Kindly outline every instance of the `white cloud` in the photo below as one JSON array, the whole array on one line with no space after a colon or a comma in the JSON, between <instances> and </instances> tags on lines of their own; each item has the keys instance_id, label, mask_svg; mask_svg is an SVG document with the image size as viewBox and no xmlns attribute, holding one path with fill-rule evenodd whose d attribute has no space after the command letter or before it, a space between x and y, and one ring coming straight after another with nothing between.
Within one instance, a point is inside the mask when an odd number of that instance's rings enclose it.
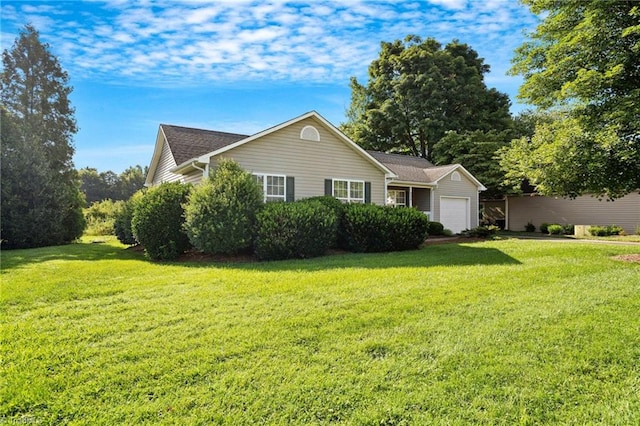
<instances>
[{"instance_id":1,"label":"white cloud","mask_svg":"<svg viewBox=\"0 0 640 426\"><path fill-rule=\"evenodd\" d=\"M283 1L142 1L132 2L114 0L106 2L74 3L45 2L30 4L10 1L2 6L3 19L19 28L25 20L32 20L70 74L76 78L89 77L117 81L124 77L135 80L138 84L164 86L170 85L221 84L237 81L288 80L310 82L347 81L350 75L365 76L369 63L377 56L380 42L403 38L409 33L437 39L444 44L456 37L477 50L494 69L499 69L492 61L507 62L522 38L522 28L532 29L535 21L525 8L508 0L438 0L406 2L354 0L346 3L335 0L323 0L304 3Z\"/></svg>"}]
</instances>

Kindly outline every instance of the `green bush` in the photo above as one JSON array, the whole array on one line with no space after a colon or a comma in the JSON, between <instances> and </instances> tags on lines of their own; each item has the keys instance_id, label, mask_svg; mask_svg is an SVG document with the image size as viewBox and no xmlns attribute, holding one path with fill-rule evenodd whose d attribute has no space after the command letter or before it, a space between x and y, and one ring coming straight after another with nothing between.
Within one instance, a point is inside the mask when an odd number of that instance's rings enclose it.
<instances>
[{"instance_id":1,"label":"green bush","mask_svg":"<svg viewBox=\"0 0 640 426\"><path fill-rule=\"evenodd\" d=\"M548 225L547 231L549 235L559 235L563 234L564 230L563 226L558 224L550 224L552 225Z\"/></svg>"},{"instance_id":2,"label":"green bush","mask_svg":"<svg viewBox=\"0 0 640 426\"><path fill-rule=\"evenodd\" d=\"M593 236L604 236L619 235L624 232L622 228L616 225L611 225L607 226L593 226L588 229L589 233Z\"/></svg>"},{"instance_id":3,"label":"green bush","mask_svg":"<svg viewBox=\"0 0 640 426\"><path fill-rule=\"evenodd\" d=\"M331 196L317 196L301 200L301 202L319 202L332 210L335 215L337 220L335 234L331 243L330 248L334 248L343 247L344 233L342 223L342 219L344 212L344 208L345 204L336 198Z\"/></svg>"},{"instance_id":4,"label":"green bush","mask_svg":"<svg viewBox=\"0 0 640 426\"><path fill-rule=\"evenodd\" d=\"M525 231L528 232L535 232L536 227L535 226L535 225L530 222L528 222L525 226Z\"/></svg>"},{"instance_id":5,"label":"green bush","mask_svg":"<svg viewBox=\"0 0 640 426\"><path fill-rule=\"evenodd\" d=\"M429 222L427 216L415 209L386 207L364 204L350 204L345 206L343 218L344 237L345 249L357 252L380 252L405 250L418 248L427 237L427 230Z\"/></svg>"},{"instance_id":6,"label":"green bush","mask_svg":"<svg viewBox=\"0 0 640 426\"><path fill-rule=\"evenodd\" d=\"M462 231L461 235L468 237L479 238L487 238L493 235L495 235L500 228L494 225L485 225L479 226L474 228Z\"/></svg>"},{"instance_id":7,"label":"green bush","mask_svg":"<svg viewBox=\"0 0 640 426\"><path fill-rule=\"evenodd\" d=\"M550 224L549 224L545 222L541 224L539 229L541 233L546 234L550 233L549 232L548 228Z\"/></svg>"},{"instance_id":8,"label":"green bush","mask_svg":"<svg viewBox=\"0 0 640 426\"><path fill-rule=\"evenodd\" d=\"M127 245L134 245L138 243L134 236L131 225L132 219L136 204L142 199L145 190L140 190L132 195L128 200L124 201L122 207L116 216L114 222L114 233L120 242Z\"/></svg>"},{"instance_id":9,"label":"green bush","mask_svg":"<svg viewBox=\"0 0 640 426\"><path fill-rule=\"evenodd\" d=\"M174 259L191 247L187 234L183 231L184 215L183 205L186 201L192 186L176 182L171 183L164 183L151 189L143 195L139 201L135 204L131 226L135 238L144 248L146 255L153 259L170 260Z\"/></svg>"},{"instance_id":10,"label":"green bush","mask_svg":"<svg viewBox=\"0 0 640 426\"><path fill-rule=\"evenodd\" d=\"M123 208L124 203L121 201L113 201L108 199L101 201L92 203L90 207L87 208L83 211L87 226L85 230L85 234L92 235L114 235L114 225L116 218L120 213Z\"/></svg>"},{"instance_id":11,"label":"green bush","mask_svg":"<svg viewBox=\"0 0 640 426\"><path fill-rule=\"evenodd\" d=\"M571 224L567 224L563 225L563 234L568 235L573 235L575 232L575 226Z\"/></svg>"},{"instance_id":12,"label":"green bush","mask_svg":"<svg viewBox=\"0 0 640 426\"><path fill-rule=\"evenodd\" d=\"M245 171L235 162L231 160L221 160L209 179L194 189L189 196L187 202L184 206L185 212L185 219L184 228L193 246L206 253L213 253L234 254L251 248L253 244L253 238L255 227L256 213L263 204L263 198L260 189L251 174Z\"/></svg>"},{"instance_id":13,"label":"green bush","mask_svg":"<svg viewBox=\"0 0 640 426\"><path fill-rule=\"evenodd\" d=\"M319 256L325 253L330 246L335 240L337 221L336 212L322 202L306 200L292 203L268 203L257 215L257 228L255 242L255 255L262 260L273 260L293 258L307 258Z\"/></svg>"},{"instance_id":14,"label":"green bush","mask_svg":"<svg viewBox=\"0 0 640 426\"><path fill-rule=\"evenodd\" d=\"M428 224L428 235L433 236L440 236L444 235L444 231L445 229L443 224L439 222L431 221Z\"/></svg>"}]
</instances>

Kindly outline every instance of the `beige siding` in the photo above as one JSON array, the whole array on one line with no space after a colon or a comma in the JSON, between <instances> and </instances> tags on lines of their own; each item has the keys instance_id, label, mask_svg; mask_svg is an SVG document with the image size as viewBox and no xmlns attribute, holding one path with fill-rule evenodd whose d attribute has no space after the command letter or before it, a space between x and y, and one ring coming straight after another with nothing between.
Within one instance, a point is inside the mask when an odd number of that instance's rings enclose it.
<instances>
[{"instance_id":1,"label":"beige siding","mask_svg":"<svg viewBox=\"0 0 640 426\"><path fill-rule=\"evenodd\" d=\"M640 226L640 196L637 192L614 201L599 200L595 197L587 196L578 197L574 200L562 198L535 196L507 197L507 228L514 231L524 230L525 225L530 221L538 230L542 223L550 223L581 225L610 225L614 224L623 227L626 233L635 233L636 227Z\"/></svg>"},{"instance_id":2,"label":"beige siding","mask_svg":"<svg viewBox=\"0 0 640 426\"><path fill-rule=\"evenodd\" d=\"M182 177L182 181L185 183L197 184L203 181L203 171L199 170L194 171L187 174Z\"/></svg>"},{"instance_id":3,"label":"beige siding","mask_svg":"<svg viewBox=\"0 0 640 426\"><path fill-rule=\"evenodd\" d=\"M433 220L440 221L440 197L448 197L469 198L470 212L469 220L471 228L478 226L478 207L479 203L478 194L478 188L476 184L460 172L461 181L451 181L451 173L438 181L438 187L434 189L433 206L432 210Z\"/></svg>"},{"instance_id":4,"label":"beige siding","mask_svg":"<svg viewBox=\"0 0 640 426\"><path fill-rule=\"evenodd\" d=\"M341 178L371 182L371 201L376 204L384 204L384 189L385 179L384 172L329 131L321 122L310 117L221 154L220 157L235 159L245 170L254 173L277 174L295 177L295 198L300 199L324 194L324 179ZM320 135L320 141L300 140L300 131L307 125L315 126Z\"/></svg>"},{"instance_id":5,"label":"beige siding","mask_svg":"<svg viewBox=\"0 0 640 426\"><path fill-rule=\"evenodd\" d=\"M164 143L161 154L160 159L153 178L153 186L158 185L164 182L169 182L180 181L182 177L181 176L170 172L169 170L175 167L176 165L175 161L169 147L168 143L165 140Z\"/></svg>"}]
</instances>

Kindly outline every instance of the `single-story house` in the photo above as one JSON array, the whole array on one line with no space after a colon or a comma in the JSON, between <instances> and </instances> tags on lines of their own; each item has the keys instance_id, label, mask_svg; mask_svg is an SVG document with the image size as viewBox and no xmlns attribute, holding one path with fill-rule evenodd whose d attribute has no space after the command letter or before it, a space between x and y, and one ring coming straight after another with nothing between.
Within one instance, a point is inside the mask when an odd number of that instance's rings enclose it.
<instances>
[{"instance_id":1,"label":"single-story house","mask_svg":"<svg viewBox=\"0 0 640 426\"><path fill-rule=\"evenodd\" d=\"M505 228L514 231L522 231L528 223L532 223L538 230L542 223L554 224L591 225L617 225L623 228L627 234L634 234L640 226L640 194L635 192L613 201L609 201L588 195L580 196L574 199L559 197L542 196L534 193L506 197L504 204ZM485 208L495 207L495 203L486 204Z\"/></svg>"},{"instance_id":2,"label":"single-story house","mask_svg":"<svg viewBox=\"0 0 640 426\"><path fill-rule=\"evenodd\" d=\"M221 158L229 158L236 161L262 184L265 201L289 201L321 195L331 195L345 202L372 203L382 205L414 207L429 215L430 220L441 222L448 229L457 232L477 226L479 191L487 189L461 165L435 166L423 158L364 150L314 110L300 116L252 135L244 135L161 124L145 185L152 186L171 181L197 183L206 178Z\"/></svg>"}]
</instances>

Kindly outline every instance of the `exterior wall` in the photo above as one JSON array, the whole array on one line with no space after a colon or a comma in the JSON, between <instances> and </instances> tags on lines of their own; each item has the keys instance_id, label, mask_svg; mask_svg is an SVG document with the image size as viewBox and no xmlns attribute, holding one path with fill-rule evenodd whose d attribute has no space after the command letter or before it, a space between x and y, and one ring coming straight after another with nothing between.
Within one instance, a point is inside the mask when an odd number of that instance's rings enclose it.
<instances>
[{"instance_id":1,"label":"exterior wall","mask_svg":"<svg viewBox=\"0 0 640 426\"><path fill-rule=\"evenodd\" d=\"M248 172L291 176L295 178L295 200L324 194L324 179L339 179L360 180L371 183L371 203L382 205L385 203L384 194L385 176L384 172L331 133L321 122L310 117L221 154L220 158L230 158L236 161ZM320 135L320 141L300 140L300 132L307 125L315 126ZM217 157L212 160L211 168L215 168Z\"/></svg>"},{"instance_id":2,"label":"exterior wall","mask_svg":"<svg viewBox=\"0 0 640 426\"><path fill-rule=\"evenodd\" d=\"M176 164L168 144L165 139L161 154L161 156L153 178L153 186L159 185L164 182L182 181L182 176L170 172L169 170L176 166Z\"/></svg>"},{"instance_id":3,"label":"exterior wall","mask_svg":"<svg viewBox=\"0 0 640 426\"><path fill-rule=\"evenodd\" d=\"M640 194L633 193L612 202L604 200L600 201L596 197L586 196L578 197L574 200L562 198L535 196L520 196L507 198L507 228L514 231L524 230L525 225L530 222L539 228L542 223L550 223L581 225L610 225L614 224L620 226L629 234L635 233L636 227L640 226Z\"/></svg>"},{"instance_id":4,"label":"exterior wall","mask_svg":"<svg viewBox=\"0 0 640 426\"><path fill-rule=\"evenodd\" d=\"M197 184L201 182L202 182L203 177L203 173L200 169L190 173L186 175L184 175L182 181L185 183Z\"/></svg>"},{"instance_id":5,"label":"exterior wall","mask_svg":"<svg viewBox=\"0 0 640 426\"><path fill-rule=\"evenodd\" d=\"M434 189L434 193L432 211L433 221L440 221L440 197L450 197L469 198L470 214L469 219L471 228L477 227L479 222L478 218L479 198L477 185L466 177L463 173L460 173L461 181L455 181L451 180L451 174L444 177L438 182L438 187Z\"/></svg>"}]
</instances>

